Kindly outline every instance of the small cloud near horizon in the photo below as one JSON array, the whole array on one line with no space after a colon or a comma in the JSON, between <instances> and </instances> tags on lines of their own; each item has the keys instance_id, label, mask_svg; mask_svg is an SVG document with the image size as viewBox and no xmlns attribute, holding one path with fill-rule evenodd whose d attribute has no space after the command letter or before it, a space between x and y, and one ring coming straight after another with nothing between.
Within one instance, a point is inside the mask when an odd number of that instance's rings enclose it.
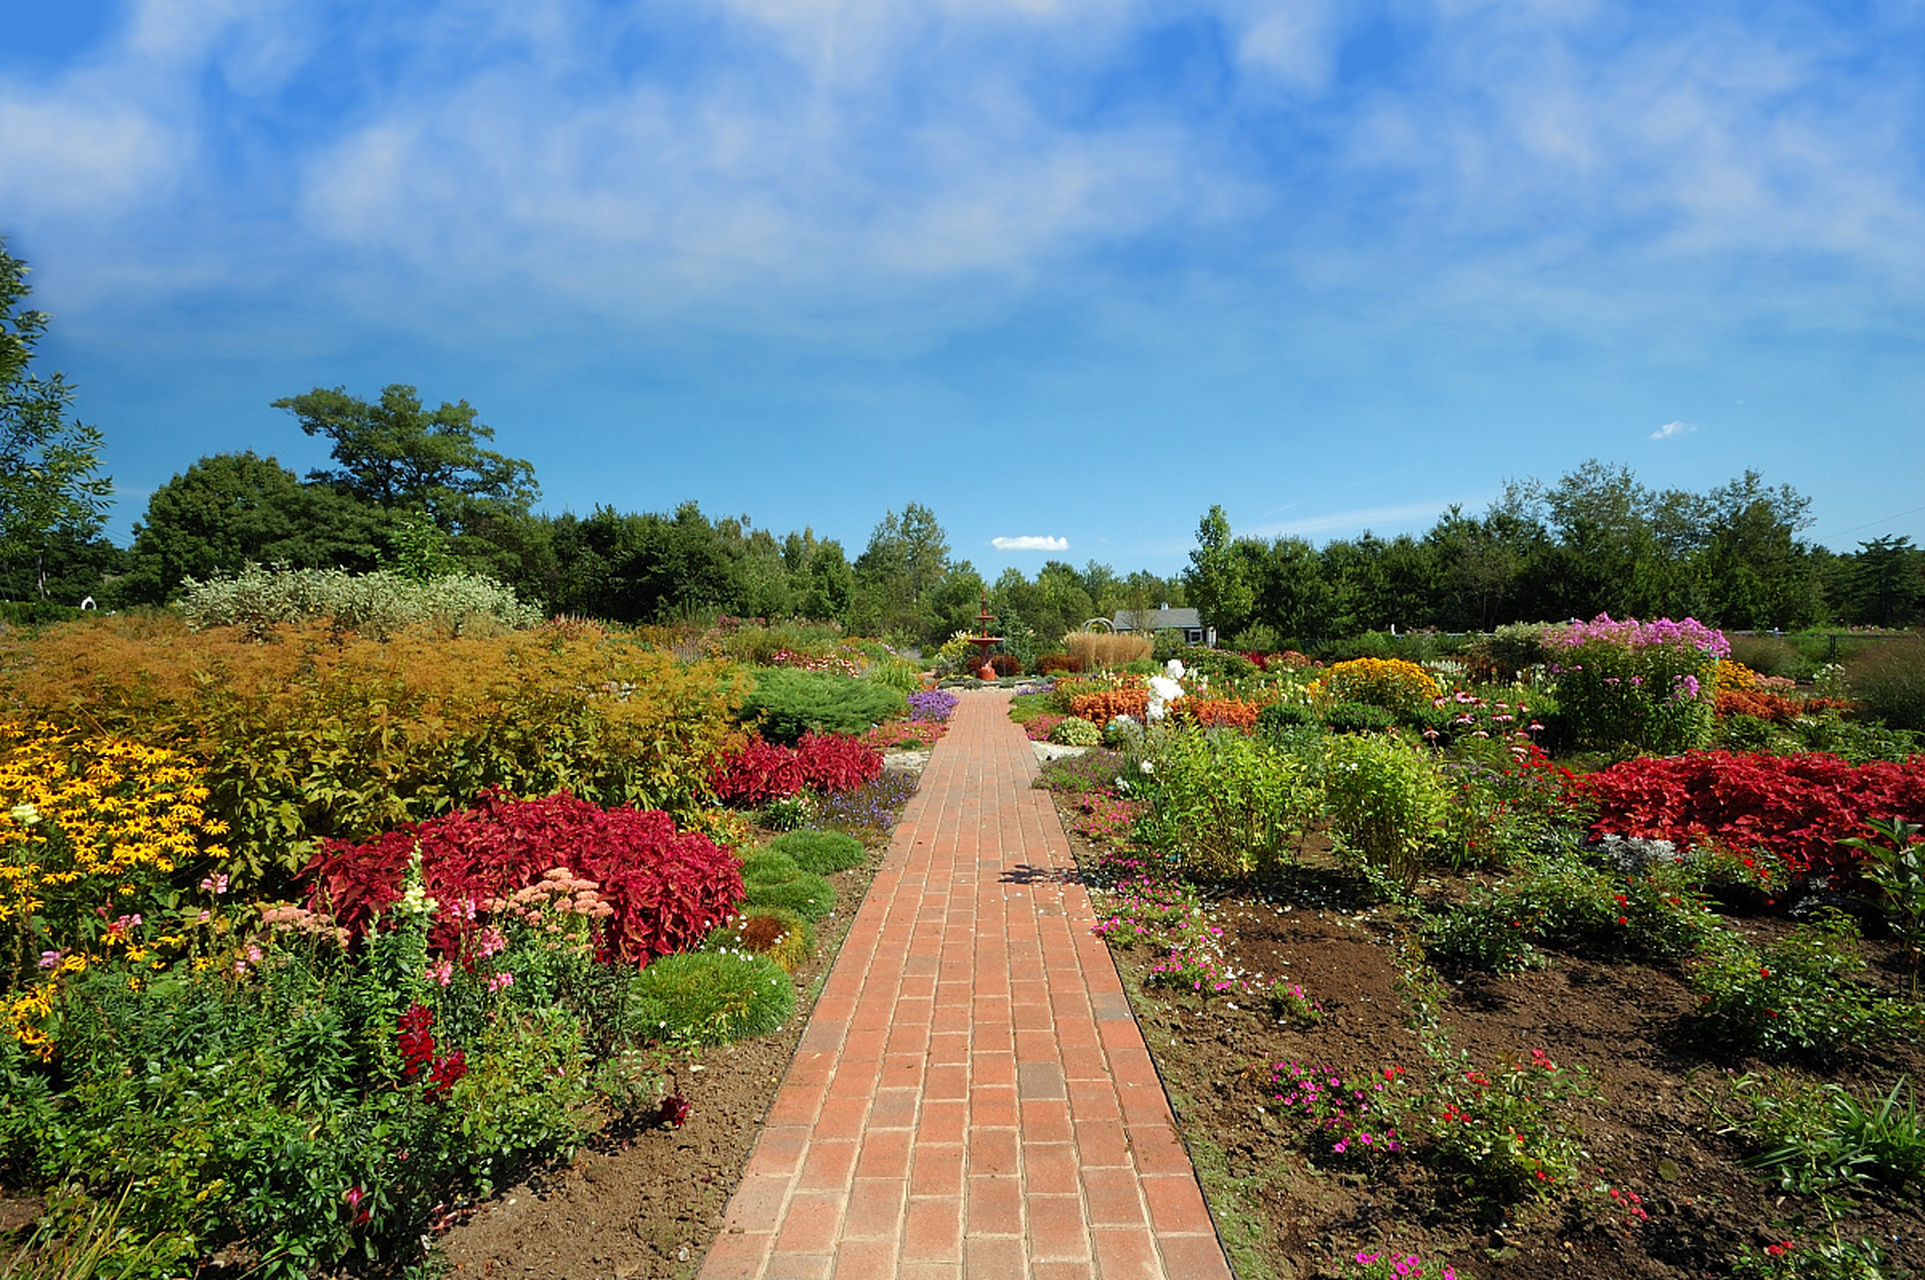
<instances>
[{"instance_id":1,"label":"small cloud near horizon","mask_svg":"<svg viewBox=\"0 0 1925 1280\"><path fill-rule=\"evenodd\" d=\"M1694 432L1698 429L1696 424L1675 420L1664 424L1651 434L1649 438L1656 440L1667 439Z\"/></svg>"},{"instance_id":2,"label":"small cloud near horizon","mask_svg":"<svg viewBox=\"0 0 1925 1280\"><path fill-rule=\"evenodd\" d=\"M1048 536L1025 535L1014 537L1000 536L991 539L991 546L1000 551L1066 551L1070 547L1067 538Z\"/></svg>"}]
</instances>

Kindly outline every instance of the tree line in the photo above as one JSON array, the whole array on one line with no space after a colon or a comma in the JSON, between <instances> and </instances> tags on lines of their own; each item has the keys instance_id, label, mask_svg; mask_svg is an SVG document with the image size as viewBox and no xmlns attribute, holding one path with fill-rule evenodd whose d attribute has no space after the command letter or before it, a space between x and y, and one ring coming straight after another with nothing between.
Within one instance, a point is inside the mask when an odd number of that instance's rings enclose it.
<instances>
[{"instance_id":1,"label":"tree line","mask_svg":"<svg viewBox=\"0 0 1925 1280\"><path fill-rule=\"evenodd\" d=\"M1203 517L1189 568L1174 578L1050 560L1032 577L1012 567L991 583L953 553L935 513L914 501L885 514L858 555L808 529L779 535L744 516L711 517L690 501L669 512L541 513L534 466L490 448L494 435L465 400L429 408L412 386L389 385L372 401L326 387L274 401L309 436L328 442L331 465L302 476L253 451L204 456L154 491L126 549L102 536L112 483L99 470L100 431L73 418L71 385L31 367L47 317L27 308L26 268L0 245L0 593L12 601L162 606L186 584L256 564L403 572L419 578L460 571L491 575L550 612L639 624L707 614L833 620L856 632L931 645L972 624L985 594L1012 649L1039 652L1092 618L1189 602L1231 643L1266 644L1398 629L1484 630L1504 622L1593 615L1694 616L1731 628L1788 629L1819 623L1914 625L1925 607L1925 552L1901 537L1877 538L1842 556L1800 540L1810 503L1788 486L1768 486L1754 471L1706 494L1645 489L1627 468L1590 461L1553 484L1517 480L1480 516L1452 508L1425 535L1309 541L1236 537L1221 507Z\"/></svg>"}]
</instances>

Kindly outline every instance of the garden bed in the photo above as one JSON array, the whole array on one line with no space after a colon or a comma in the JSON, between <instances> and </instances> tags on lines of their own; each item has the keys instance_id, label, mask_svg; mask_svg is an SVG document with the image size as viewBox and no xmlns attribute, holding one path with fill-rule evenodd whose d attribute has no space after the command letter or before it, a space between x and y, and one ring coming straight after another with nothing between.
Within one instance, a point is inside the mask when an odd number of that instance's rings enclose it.
<instances>
[{"instance_id":1,"label":"garden bed","mask_svg":"<svg viewBox=\"0 0 1925 1280\"><path fill-rule=\"evenodd\" d=\"M1368 1080L1396 1067L1419 1079L1431 1066L1413 1025L1407 926L1391 908L1349 907L1317 865L1329 856L1313 850L1296 885L1210 900L1211 923L1222 930L1224 970L1293 982L1323 1011L1318 1022L1283 1021L1260 999L1145 988L1161 955L1142 943L1116 948L1117 963L1198 1168L1213 1215L1241 1280L1335 1275L1360 1252L1415 1253L1481 1279L1728 1276L1741 1253L1830 1234L1812 1197L1790 1196L1745 1161L1757 1149L1718 1117L1740 1072L1769 1070L1763 1063L1721 1058L1684 1032L1698 998L1675 969L1553 955L1548 967L1508 978L1451 974L1436 995L1440 1025L1476 1068L1493 1073L1539 1049L1564 1070L1584 1069L1597 1098L1569 1106L1586 1153L1581 1175L1561 1194L1504 1210L1455 1192L1423 1157L1422 1139L1407 1153L1362 1162L1319 1151L1303 1122L1280 1105L1276 1069L1297 1062ZM1878 1192L1837 1197L1839 1235L1880 1241L1891 1264L1925 1270L1925 1241L1916 1201ZM1903 1075L1920 1080L1925 1058L1916 1043L1889 1042L1819 1064L1813 1077L1879 1098ZM1868 978L1889 989L1902 983L1902 958L1892 943L1867 940ZM1785 921L1764 917L1724 922L1763 941L1789 930ZM1073 837L1085 868L1099 866L1099 850ZM1439 881L1421 891L1440 896L1461 892L1463 883ZM1067 827L1076 815L1073 797L1058 795Z\"/></svg>"},{"instance_id":2,"label":"garden bed","mask_svg":"<svg viewBox=\"0 0 1925 1280\"><path fill-rule=\"evenodd\" d=\"M680 1128L660 1124L606 1130L568 1166L550 1169L466 1211L439 1248L452 1273L468 1276L532 1272L565 1280L679 1280L695 1274L721 1226L724 1212L807 1022L823 981L880 865L885 845L876 847L864 866L828 875L842 907L817 925L817 956L796 970L796 1014L776 1033L715 1047L667 1063L665 1087L690 1105Z\"/></svg>"}]
</instances>

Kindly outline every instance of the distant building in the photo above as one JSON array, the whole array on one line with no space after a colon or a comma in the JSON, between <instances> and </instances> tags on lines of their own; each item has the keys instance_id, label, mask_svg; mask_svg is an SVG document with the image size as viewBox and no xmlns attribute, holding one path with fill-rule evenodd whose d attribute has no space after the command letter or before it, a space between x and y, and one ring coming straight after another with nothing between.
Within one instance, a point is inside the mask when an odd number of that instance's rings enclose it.
<instances>
[{"instance_id":1,"label":"distant building","mask_svg":"<svg viewBox=\"0 0 1925 1280\"><path fill-rule=\"evenodd\" d=\"M1110 622L1114 632L1144 632L1159 633L1167 631L1181 632L1185 644L1215 646L1217 636L1214 628L1207 628L1202 624L1198 610L1191 608L1173 608L1165 603L1155 610L1126 610L1118 612Z\"/></svg>"}]
</instances>

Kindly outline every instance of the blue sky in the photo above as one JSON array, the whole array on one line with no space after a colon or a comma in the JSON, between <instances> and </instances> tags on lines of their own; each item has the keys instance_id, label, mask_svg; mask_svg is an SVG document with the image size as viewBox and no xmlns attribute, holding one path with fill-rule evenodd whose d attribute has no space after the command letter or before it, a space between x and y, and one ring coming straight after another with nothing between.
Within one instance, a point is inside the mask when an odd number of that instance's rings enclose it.
<instances>
[{"instance_id":1,"label":"blue sky","mask_svg":"<svg viewBox=\"0 0 1925 1280\"><path fill-rule=\"evenodd\" d=\"M1708 489L1752 466L1814 498L1813 538L1840 548L1885 531L1925 540L1925 98L1925 4L1909 3L1608 3L1573 0L1132 3L1128 0L727 0L622 4L588 0L71 0L9 6L0 59L0 226L55 321L42 358L78 383L81 415L105 431L122 540L152 489L203 454L251 447L304 471L324 454L267 402L323 384L371 396L389 381L475 404L503 451L534 461L548 510L665 510L686 499L783 531L806 524L859 550L885 507L933 506L958 553L990 572L1055 556L1174 571L1209 503L1223 503L1239 532L1330 537L1423 530L1448 503L1481 509L1508 476L1551 478L1592 456L1631 465L1648 485ZM1051 550L998 549L997 539L1053 540Z\"/></svg>"}]
</instances>

